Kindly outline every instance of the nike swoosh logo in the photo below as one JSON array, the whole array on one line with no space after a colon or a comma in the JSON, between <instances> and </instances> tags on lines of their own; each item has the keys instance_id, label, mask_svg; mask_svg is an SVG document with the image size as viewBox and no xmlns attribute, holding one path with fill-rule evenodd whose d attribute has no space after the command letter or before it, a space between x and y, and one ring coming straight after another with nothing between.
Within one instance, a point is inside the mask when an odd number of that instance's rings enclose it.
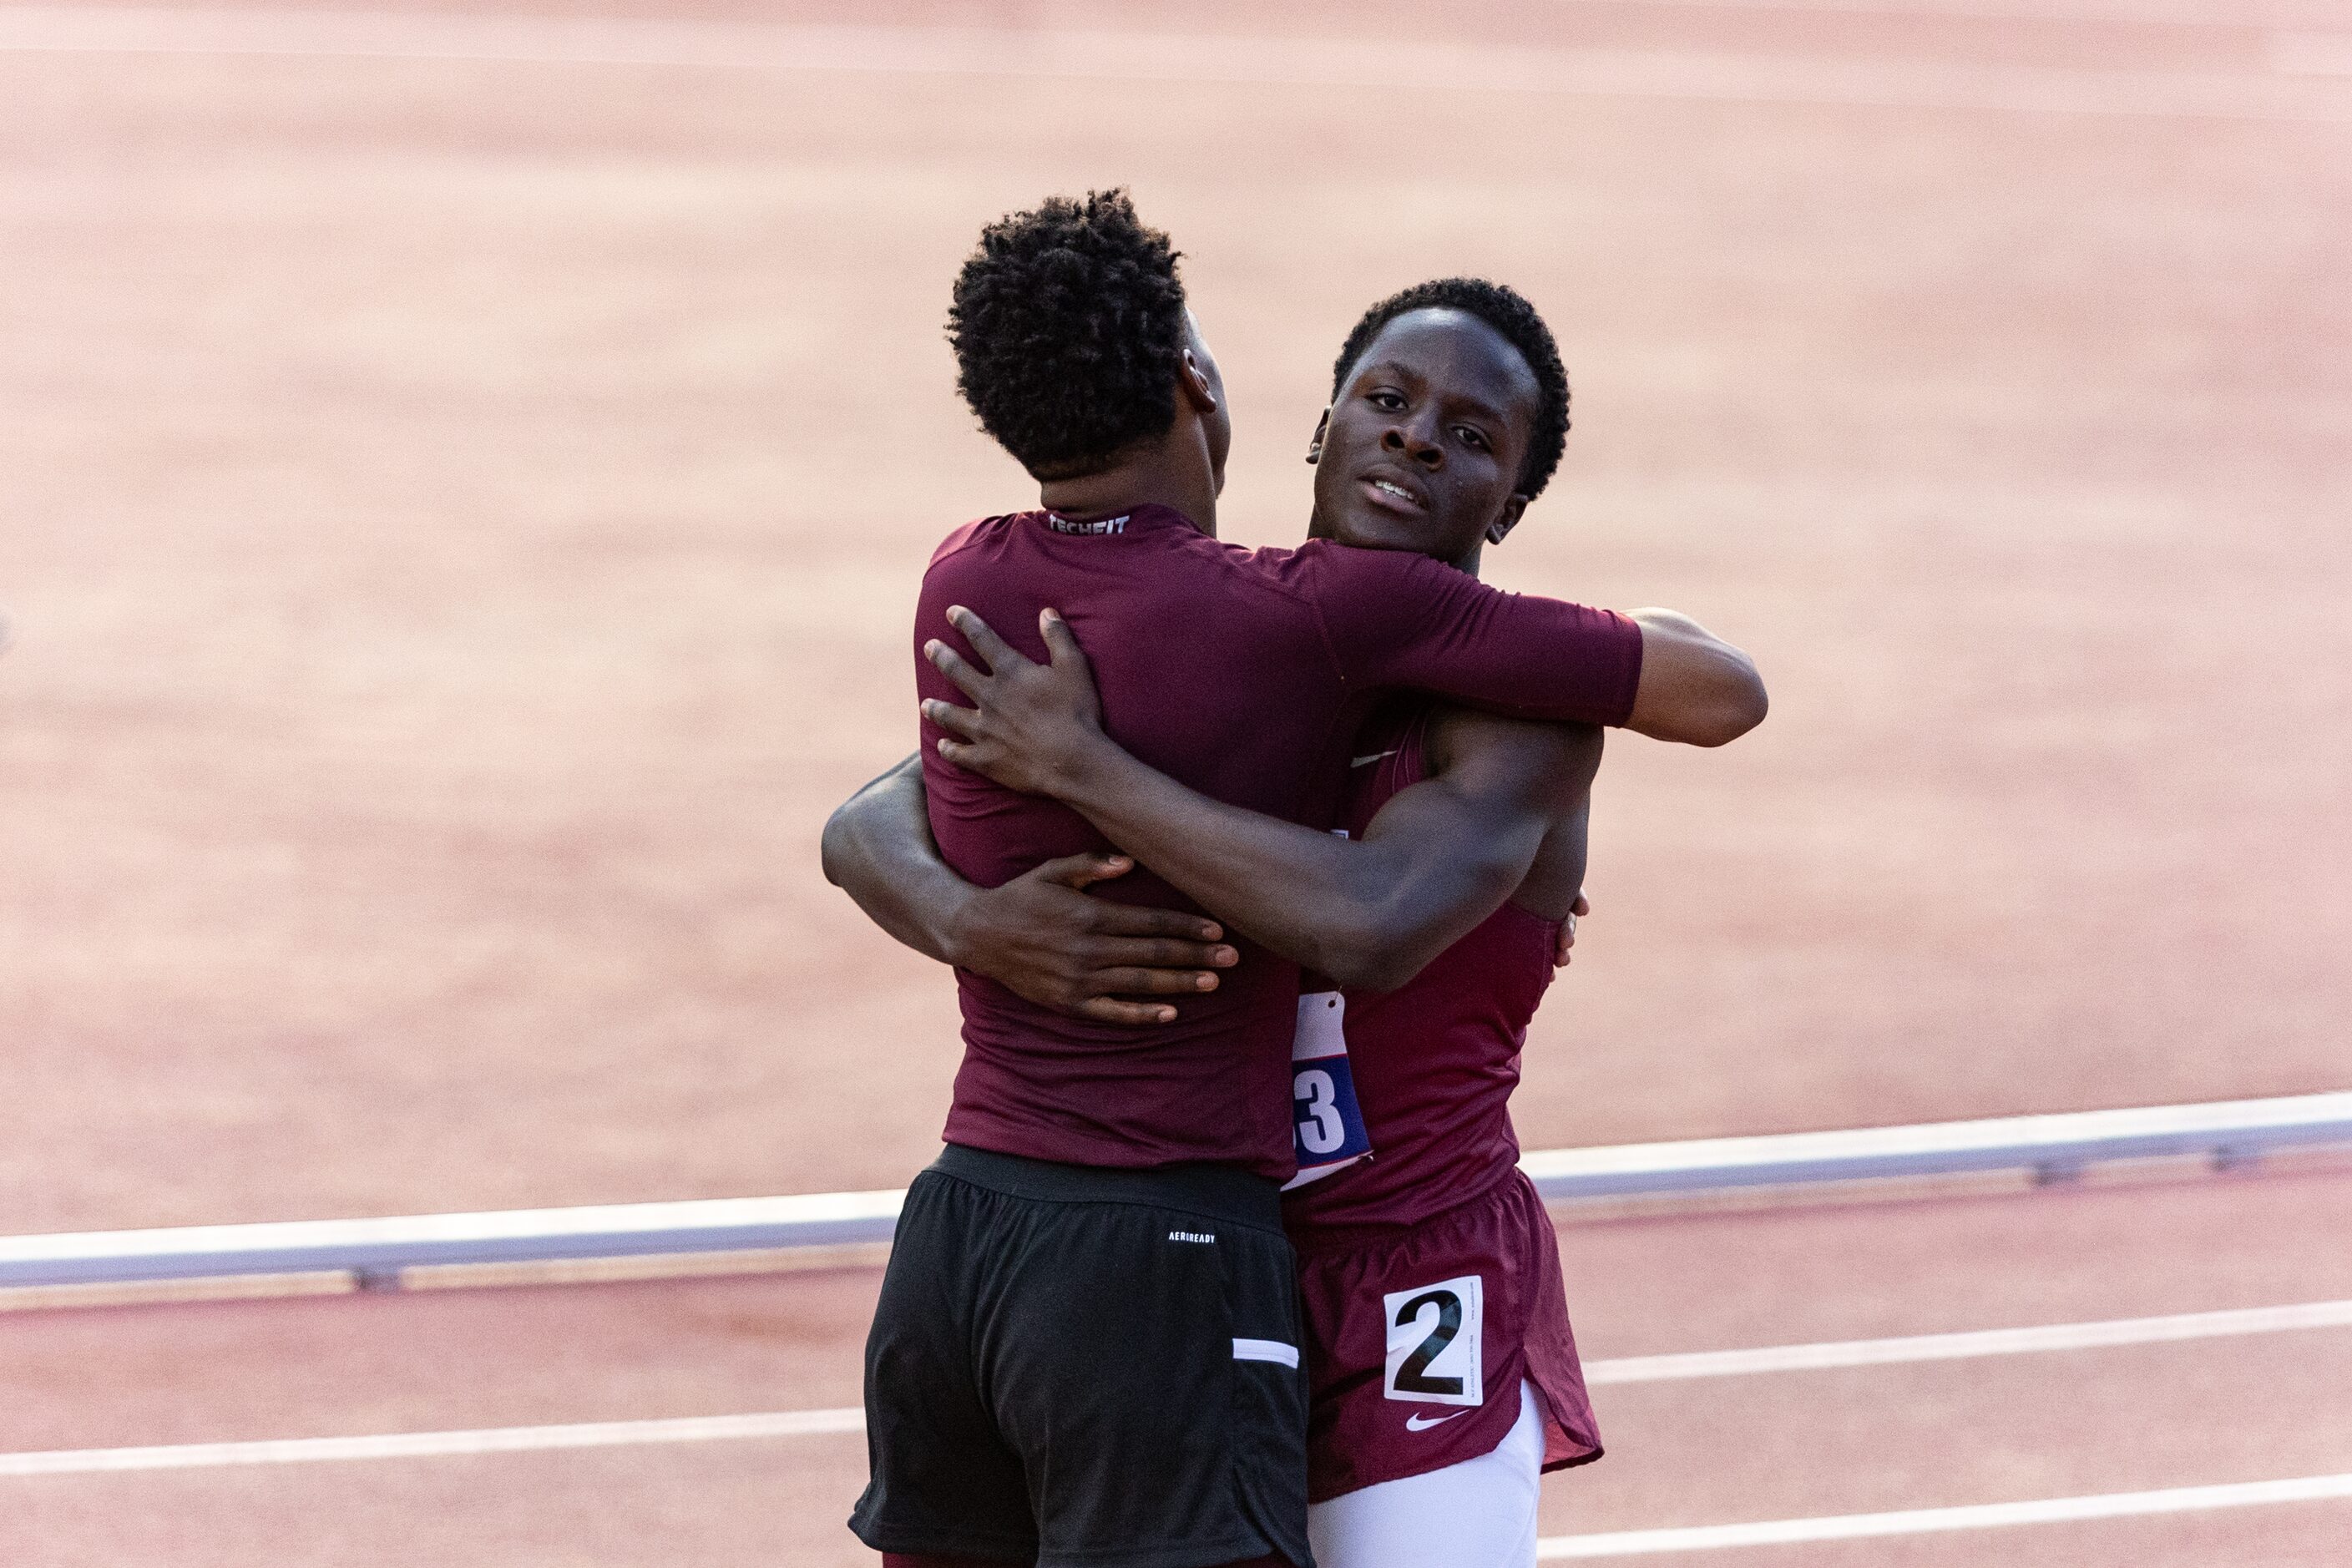
<instances>
[{"instance_id":1,"label":"nike swoosh logo","mask_svg":"<svg viewBox=\"0 0 2352 1568\"><path fill-rule=\"evenodd\" d=\"M1396 755L1401 748L1397 748L1372 754L1354 757L1351 761L1350 767L1360 767L1371 764L1390 756Z\"/></svg>"},{"instance_id":2,"label":"nike swoosh logo","mask_svg":"<svg viewBox=\"0 0 2352 1568\"><path fill-rule=\"evenodd\" d=\"M1408 1418L1405 1425L1408 1431L1418 1432L1455 1418L1469 1412L1456 1411L1446 1415L1430 1416L1416 1415Z\"/></svg>"}]
</instances>

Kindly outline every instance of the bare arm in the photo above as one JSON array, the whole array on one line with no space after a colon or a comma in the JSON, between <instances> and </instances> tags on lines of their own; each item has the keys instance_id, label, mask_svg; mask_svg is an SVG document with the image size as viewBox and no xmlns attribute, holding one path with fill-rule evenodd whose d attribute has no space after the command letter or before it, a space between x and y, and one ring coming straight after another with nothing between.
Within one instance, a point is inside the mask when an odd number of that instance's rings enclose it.
<instances>
[{"instance_id":1,"label":"bare arm","mask_svg":"<svg viewBox=\"0 0 2352 1568\"><path fill-rule=\"evenodd\" d=\"M1213 922L1177 911L1118 904L1085 895L1083 889L1131 870L1133 862L1121 857L1077 856L1047 862L995 889L966 882L941 857L930 834L919 759L911 756L855 794L827 821L822 846L824 873L893 938L929 957L987 975L1030 1001L1098 1021L1141 1025L1171 1021L1174 1006L1121 998L1198 994L1216 987L1215 970L1232 965L1237 956Z\"/></svg>"},{"instance_id":2,"label":"bare arm","mask_svg":"<svg viewBox=\"0 0 2352 1568\"><path fill-rule=\"evenodd\" d=\"M1655 739L1711 747L1725 744L1756 727L1765 717L1769 701L1753 661L1742 650L1715 637L1694 620L1675 611L1653 608L1630 613L1643 633L1642 665L1633 709L1624 727Z\"/></svg>"},{"instance_id":3,"label":"bare arm","mask_svg":"<svg viewBox=\"0 0 2352 1568\"><path fill-rule=\"evenodd\" d=\"M898 942L935 960L953 963L950 928L977 889L946 865L930 836L919 757L911 755L857 791L828 817L821 843L822 866L828 882L843 889L873 921Z\"/></svg>"},{"instance_id":4,"label":"bare arm","mask_svg":"<svg viewBox=\"0 0 2352 1568\"><path fill-rule=\"evenodd\" d=\"M1101 731L1089 668L1066 625L1049 613L1043 627L1053 662L1042 666L1027 660L969 612L950 612L956 626L992 668L983 673L936 643L933 660L982 704L977 710L929 702L926 714L960 739L941 742L942 753L1013 788L1055 795L1087 816L1108 837L1238 930L1342 984L1392 989L1497 908L1525 878L1555 817L1587 788L1599 755L1597 731L1491 719L1486 732L1508 743L1479 743L1437 760L1440 773L1397 795L1359 843L1215 801L1138 761Z\"/></svg>"}]
</instances>

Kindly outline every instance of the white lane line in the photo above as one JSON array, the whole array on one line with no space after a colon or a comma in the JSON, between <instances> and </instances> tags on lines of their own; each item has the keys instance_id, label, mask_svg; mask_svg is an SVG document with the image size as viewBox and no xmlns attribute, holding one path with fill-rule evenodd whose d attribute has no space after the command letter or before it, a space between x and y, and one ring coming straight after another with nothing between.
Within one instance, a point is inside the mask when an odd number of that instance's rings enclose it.
<instances>
[{"instance_id":1,"label":"white lane line","mask_svg":"<svg viewBox=\"0 0 2352 1568\"><path fill-rule=\"evenodd\" d=\"M324 11L187 11L151 8L0 6L0 51L325 56L1337 87L1503 91L1556 95L2053 113L2328 121L2352 121L2352 101L2334 81L2265 69L2139 70L1885 58L1869 59L1612 48L1510 47L1420 40L1402 51L1386 40L1097 30L809 25L617 17L380 14Z\"/></svg>"},{"instance_id":2,"label":"white lane line","mask_svg":"<svg viewBox=\"0 0 2352 1568\"><path fill-rule=\"evenodd\" d=\"M2234 1483L2022 1501L1720 1525L1612 1531L1541 1539L1538 1543L1538 1559L1601 1558L1776 1544L1811 1542L2154 1515L2262 1505L2352 1498L2352 1472L2281 1480Z\"/></svg>"},{"instance_id":3,"label":"white lane line","mask_svg":"<svg viewBox=\"0 0 2352 1568\"><path fill-rule=\"evenodd\" d=\"M0 1478L369 1459L387 1459L850 1433L863 1430L862 1410L848 1408L354 1436L300 1438L0 1454ZM1584 1366L1588 1383L1601 1385L2160 1342L2326 1327L2352 1326L2352 1300L2299 1305L2037 1327L1593 1361Z\"/></svg>"},{"instance_id":4,"label":"white lane line","mask_svg":"<svg viewBox=\"0 0 2352 1568\"><path fill-rule=\"evenodd\" d=\"M1610 1359L1586 1364L1587 1383L1599 1385L1801 1370L1841 1368L2162 1342L2352 1325L2352 1300L2054 1325Z\"/></svg>"},{"instance_id":5,"label":"white lane line","mask_svg":"<svg viewBox=\"0 0 2352 1568\"><path fill-rule=\"evenodd\" d=\"M33 1452L0 1455L0 1477L10 1477L470 1455L846 1433L863 1430L863 1410L853 1408L368 1436Z\"/></svg>"}]
</instances>

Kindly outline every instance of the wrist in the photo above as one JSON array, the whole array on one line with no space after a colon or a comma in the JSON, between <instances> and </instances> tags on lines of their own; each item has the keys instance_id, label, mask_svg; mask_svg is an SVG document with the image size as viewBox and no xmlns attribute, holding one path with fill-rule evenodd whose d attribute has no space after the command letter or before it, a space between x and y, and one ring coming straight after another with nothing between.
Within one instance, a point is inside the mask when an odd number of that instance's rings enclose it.
<instances>
[{"instance_id":1,"label":"wrist","mask_svg":"<svg viewBox=\"0 0 2352 1568\"><path fill-rule=\"evenodd\" d=\"M941 960L957 968L970 968L968 960L972 949L971 921L980 890L959 878L935 900L927 901L926 919L932 943Z\"/></svg>"},{"instance_id":2,"label":"wrist","mask_svg":"<svg viewBox=\"0 0 2352 1568\"><path fill-rule=\"evenodd\" d=\"M1119 765L1133 759L1099 730L1090 731L1086 739L1053 760L1054 797L1085 814L1089 805L1116 792Z\"/></svg>"}]
</instances>

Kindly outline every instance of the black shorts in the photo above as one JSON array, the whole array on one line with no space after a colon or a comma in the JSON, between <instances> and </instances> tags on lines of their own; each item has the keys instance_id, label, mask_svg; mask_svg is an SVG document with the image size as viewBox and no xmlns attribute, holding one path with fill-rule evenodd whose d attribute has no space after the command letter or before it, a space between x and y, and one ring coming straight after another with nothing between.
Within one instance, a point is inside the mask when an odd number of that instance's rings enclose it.
<instances>
[{"instance_id":1,"label":"black shorts","mask_svg":"<svg viewBox=\"0 0 2352 1568\"><path fill-rule=\"evenodd\" d=\"M865 1389L871 1479L850 1528L876 1551L979 1557L1055 1568L1203 1568L1276 1552L1312 1568L1307 1541L1307 1396L1294 1261L1274 1184L1227 1165L1123 1170L1053 1163L951 1146L909 1188L867 1344Z\"/></svg>"}]
</instances>

